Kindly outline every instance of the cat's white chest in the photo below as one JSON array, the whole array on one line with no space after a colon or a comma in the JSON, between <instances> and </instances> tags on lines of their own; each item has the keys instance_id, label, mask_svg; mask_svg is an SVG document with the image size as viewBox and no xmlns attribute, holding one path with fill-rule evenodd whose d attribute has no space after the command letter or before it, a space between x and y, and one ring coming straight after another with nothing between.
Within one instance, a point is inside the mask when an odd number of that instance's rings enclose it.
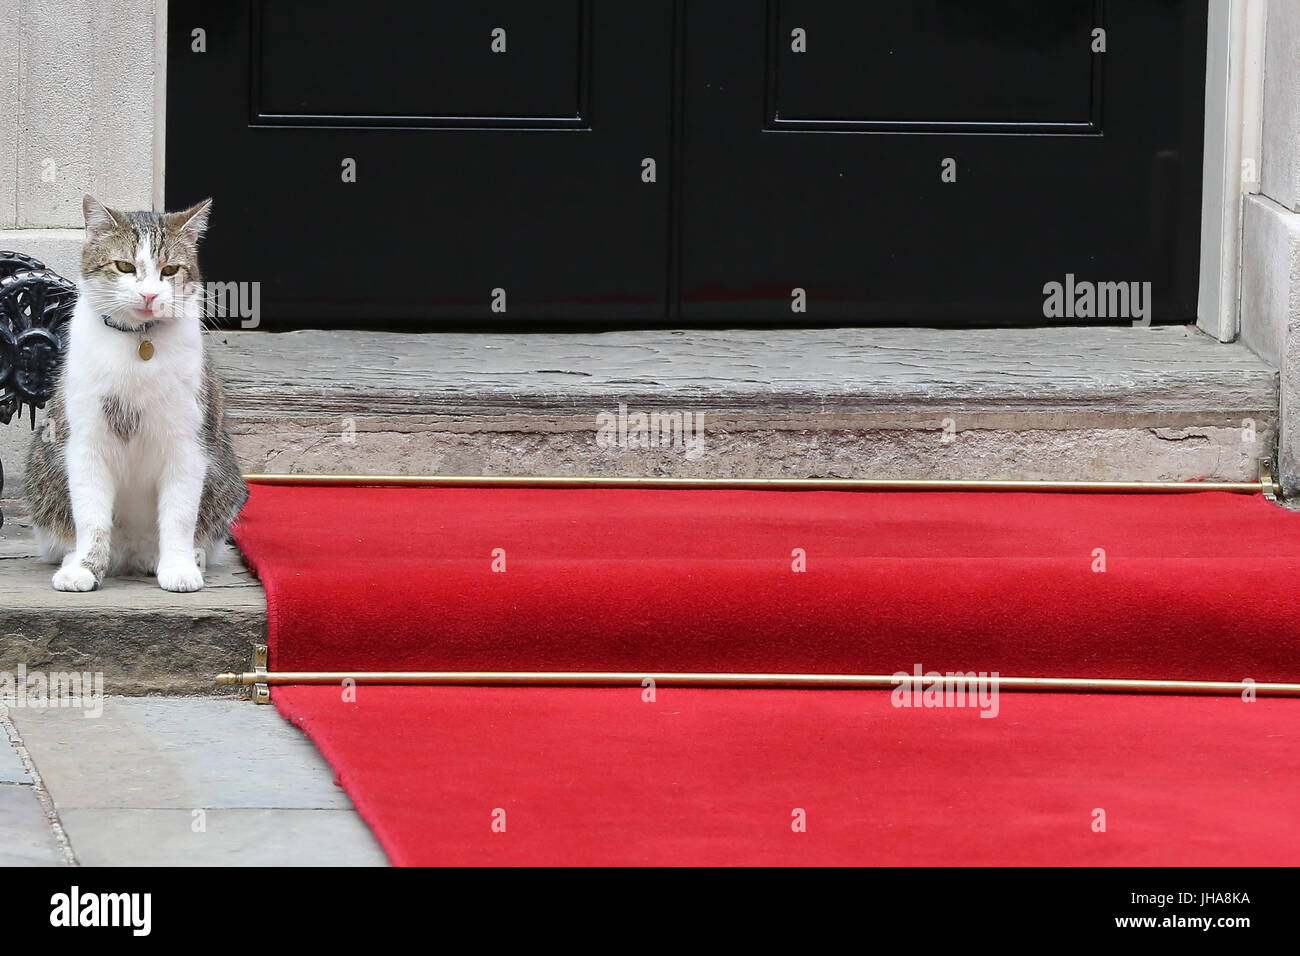
<instances>
[{"instance_id":1,"label":"cat's white chest","mask_svg":"<svg viewBox=\"0 0 1300 956\"><path fill-rule=\"evenodd\" d=\"M144 335L105 327L101 318L87 311L74 315L66 372L65 393L71 441L89 443L102 451L100 456L118 487L151 487L166 467L202 467L203 457L199 440L203 416L200 400L202 372L202 344L197 329L190 336L184 327L153 329ZM153 346L150 359L141 358L139 343L147 341Z\"/></svg>"}]
</instances>

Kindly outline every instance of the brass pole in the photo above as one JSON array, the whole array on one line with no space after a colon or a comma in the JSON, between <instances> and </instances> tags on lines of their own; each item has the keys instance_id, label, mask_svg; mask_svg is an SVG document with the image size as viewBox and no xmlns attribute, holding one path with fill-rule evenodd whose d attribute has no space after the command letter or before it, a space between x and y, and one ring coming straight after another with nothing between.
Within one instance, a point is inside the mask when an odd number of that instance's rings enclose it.
<instances>
[{"instance_id":1,"label":"brass pole","mask_svg":"<svg viewBox=\"0 0 1300 956\"><path fill-rule=\"evenodd\" d=\"M1246 482L1104 481L1064 481L943 479L721 478L505 476L364 475L326 474L250 474L242 476L247 483L273 485L335 486L339 485L362 486L472 487L505 488L628 488L823 491L1005 491L1062 492L1171 493L1223 492L1245 494L1276 493L1273 480Z\"/></svg>"},{"instance_id":2,"label":"brass pole","mask_svg":"<svg viewBox=\"0 0 1300 956\"><path fill-rule=\"evenodd\" d=\"M648 679L665 686L743 688L891 689L902 686L940 686L978 684L981 678L958 675L933 677L874 675L718 673L437 671L425 672L345 672L255 671L218 674L214 682L220 686L285 685L341 685L347 679L359 685L464 685L601 687L640 686ZM1300 683L1134 679L997 677L999 690L1032 691L1239 695L1248 690L1258 696L1300 696ZM988 675L982 679L991 686L993 679Z\"/></svg>"}]
</instances>

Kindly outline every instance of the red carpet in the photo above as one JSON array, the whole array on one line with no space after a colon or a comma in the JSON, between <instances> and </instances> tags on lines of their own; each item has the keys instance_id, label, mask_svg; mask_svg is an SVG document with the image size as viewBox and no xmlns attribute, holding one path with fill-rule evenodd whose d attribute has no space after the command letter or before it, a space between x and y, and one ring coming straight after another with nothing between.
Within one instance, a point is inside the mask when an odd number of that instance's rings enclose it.
<instances>
[{"instance_id":1,"label":"red carpet","mask_svg":"<svg viewBox=\"0 0 1300 956\"><path fill-rule=\"evenodd\" d=\"M266 586L274 670L399 670L422 669L837 672L996 671L1003 675L1300 681L1300 519L1259 499L1219 494L1140 496L280 488L257 487L236 531L240 546ZM660 689L649 704L638 689L363 687L285 687L272 692L277 706L318 744L396 864L1300 864L1300 700L1003 693L993 720L972 709L895 708L888 692ZM806 811L807 833L792 832L794 810ZM795 548L806 556L806 572L792 570ZM1105 811L1105 833L1094 832L1094 810ZM496 810L504 811L506 832L492 832Z\"/></svg>"},{"instance_id":2,"label":"red carpet","mask_svg":"<svg viewBox=\"0 0 1300 956\"><path fill-rule=\"evenodd\" d=\"M1229 495L891 494L710 491L382 489L256 487L237 528L238 542L267 589L272 667L282 670L576 670L879 673L925 669L999 672L1002 676L1037 676L1300 681L1300 518L1258 498ZM1106 573L1094 573L1094 549L1105 549ZM795 548L806 553L806 573L792 571ZM492 572L494 550L504 551L505 573Z\"/></svg>"},{"instance_id":3,"label":"red carpet","mask_svg":"<svg viewBox=\"0 0 1300 956\"><path fill-rule=\"evenodd\" d=\"M658 689L655 703L642 703L640 689L362 688L354 703L341 703L339 688L296 687L273 692L281 712L312 736L395 864L1295 865L1300 857L1300 701L1002 693L998 718L982 719L975 710L899 710L882 692ZM793 810L806 812L806 833L792 832ZM492 832L493 812L505 810L505 833ZM1105 811L1105 833L1091 830L1096 809Z\"/></svg>"}]
</instances>

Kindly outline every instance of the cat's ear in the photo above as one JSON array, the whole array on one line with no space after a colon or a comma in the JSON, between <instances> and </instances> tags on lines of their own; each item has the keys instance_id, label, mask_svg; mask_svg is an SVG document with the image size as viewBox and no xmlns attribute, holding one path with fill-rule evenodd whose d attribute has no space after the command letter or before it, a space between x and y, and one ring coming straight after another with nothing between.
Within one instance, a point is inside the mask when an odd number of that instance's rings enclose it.
<instances>
[{"instance_id":1,"label":"cat's ear","mask_svg":"<svg viewBox=\"0 0 1300 956\"><path fill-rule=\"evenodd\" d=\"M167 215L169 226L191 244L196 244L206 230L213 200L209 198L186 210Z\"/></svg>"},{"instance_id":2,"label":"cat's ear","mask_svg":"<svg viewBox=\"0 0 1300 956\"><path fill-rule=\"evenodd\" d=\"M101 236L112 229L120 228L120 221L109 208L89 194L85 194L83 198L83 211L86 225L87 235L92 238Z\"/></svg>"}]
</instances>

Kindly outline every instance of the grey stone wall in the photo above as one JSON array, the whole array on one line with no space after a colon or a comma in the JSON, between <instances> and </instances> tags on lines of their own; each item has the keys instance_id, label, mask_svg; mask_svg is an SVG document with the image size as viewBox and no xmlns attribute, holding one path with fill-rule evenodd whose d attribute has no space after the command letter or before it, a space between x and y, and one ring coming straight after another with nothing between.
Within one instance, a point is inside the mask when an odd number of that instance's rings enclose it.
<instances>
[{"instance_id":1,"label":"grey stone wall","mask_svg":"<svg viewBox=\"0 0 1300 956\"><path fill-rule=\"evenodd\" d=\"M162 124L156 121L163 91L157 40L166 9L164 0L0 0L0 249L13 249L35 256L70 279L78 274L83 233L82 195L89 191L115 207L151 209L161 181ZM13 496L21 490L22 460L30 435L24 427L0 428L0 459L8 468L5 496Z\"/></svg>"},{"instance_id":2,"label":"grey stone wall","mask_svg":"<svg viewBox=\"0 0 1300 956\"><path fill-rule=\"evenodd\" d=\"M1281 478L1287 494L1300 494L1300 0L1269 0L1264 69L1263 124L1261 146L1261 193L1246 198L1243 221L1242 288L1242 338L1253 350L1281 372Z\"/></svg>"},{"instance_id":3,"label":"grey stone wall","mask_svg":"<svg viewBox=\"0 0 1300 956\"><path fill-rule=\"evenodd\" d=\"M88 191L113 205L129 208L152 208L155 194L157 138L163 131L155 120L157 92L156 20L162 13L152 0L0 0L0 248L19 248L43 258L60 272L76 271L82 223L81 198Z\"/></svg>"}]
</instances>

